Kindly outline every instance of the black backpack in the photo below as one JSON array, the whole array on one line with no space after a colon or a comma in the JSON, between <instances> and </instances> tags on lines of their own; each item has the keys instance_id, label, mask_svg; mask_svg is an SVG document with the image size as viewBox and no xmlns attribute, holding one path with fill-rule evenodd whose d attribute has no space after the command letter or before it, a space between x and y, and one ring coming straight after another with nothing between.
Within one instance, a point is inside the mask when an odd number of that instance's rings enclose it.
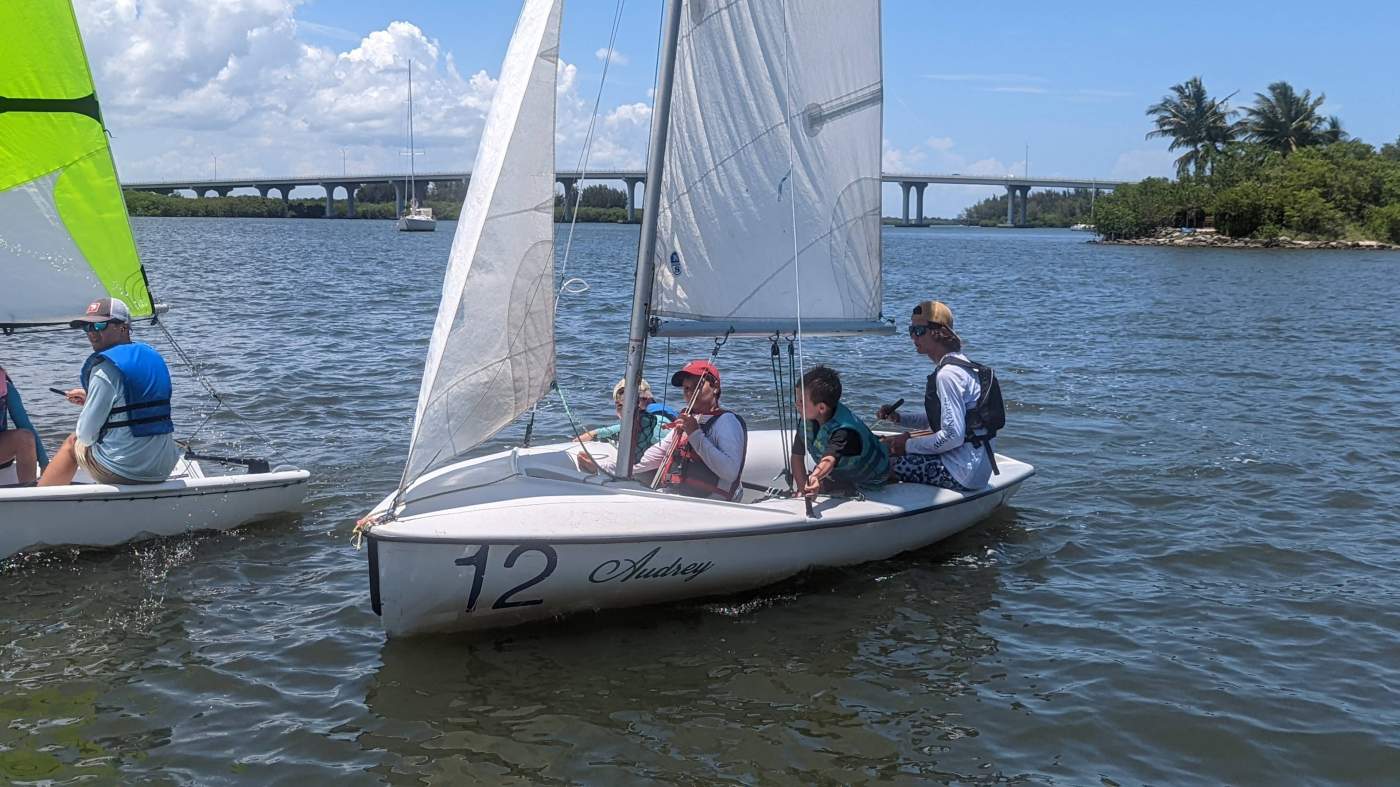
<instances>
[{"instance_id":1,"label":"black backpack","mask_svg":"<svg viewBox=\"0 0 1400 787\"><path fill-rule=\"evenodd\" d=\"M975 446L985 447L993 472L999 474L990 442L1006 424L1005 406L999 382L993 370L989 367L978 363L945 356L938 366L953 365L965 369L977 378L981 391L977 403L964 414L967 434L966 441Z\"/></svg>"}]
</instances>

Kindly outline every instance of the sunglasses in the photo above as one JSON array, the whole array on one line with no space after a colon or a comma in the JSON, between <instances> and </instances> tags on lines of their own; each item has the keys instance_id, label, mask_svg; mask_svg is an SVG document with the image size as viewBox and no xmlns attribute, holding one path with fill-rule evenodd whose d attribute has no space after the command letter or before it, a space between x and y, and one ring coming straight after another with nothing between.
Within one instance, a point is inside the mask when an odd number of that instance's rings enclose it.
<instances>
[{"instance_id":1,"label":"sunglasses","mask_svg":"<svg viewBox=\"0 0 1400 787\"><path fill-rule=\"evenodd\" d=\"M86 333L94 333L103 331L110 325L112 320L94 323L83 323L82 330Z\"/></svg>"},{"instance_id":2,"label":"sunglasses","mask_svg":"<svg viewBox=\"0 0 1400 787\"><path fill-rule=\"evenodd\" d=\"M908 332L911 337L921 337L928 333L931 329L931 327L927 325L910 325L908 328Z\"/></svg>"}]
</instances>

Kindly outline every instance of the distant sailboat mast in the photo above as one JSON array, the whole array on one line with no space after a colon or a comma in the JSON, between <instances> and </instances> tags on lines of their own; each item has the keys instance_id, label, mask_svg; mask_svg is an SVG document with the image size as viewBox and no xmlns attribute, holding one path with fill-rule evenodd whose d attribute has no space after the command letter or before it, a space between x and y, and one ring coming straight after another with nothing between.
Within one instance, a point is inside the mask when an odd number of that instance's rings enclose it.
<instances>
[{"instance_id":1,"label":"distant sailboat mast","mask_svg":"<svg viewBox=\"0 0 1400 787\"><path fill-rule=\"evenodd\" d=\"M409 145L408 157L410 161L409 195L410 213L418 207L416 196L416 174L415 167L416 147L414 141L413 118L412 64L411 57L408 62L408 123Z\"/></svg>"}]
</instances>

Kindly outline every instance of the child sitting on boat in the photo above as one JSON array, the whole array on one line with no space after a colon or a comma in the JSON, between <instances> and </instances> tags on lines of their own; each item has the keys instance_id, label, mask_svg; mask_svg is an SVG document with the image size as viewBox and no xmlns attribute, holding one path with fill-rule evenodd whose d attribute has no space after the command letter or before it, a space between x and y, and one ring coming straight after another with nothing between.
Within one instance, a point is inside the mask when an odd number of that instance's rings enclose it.
<instances>
[{"instance_id":1,"label":"child sitting on boat","mask_svg":"<svg viewBox=\"0 0 1400 787\"><path fill-rule=\"evenodd\" d=\"M795 433L791 451L791 463L794 487L800 494L810 496L819 493L847 493L884 484L890 476L889 454L886 448L861 419L840 402L842 387L839 374L831 368L819 365L804 374L794 394L804 426ZM816 464L809 474L805 468L808 456Z\"/></svg>"},{"instance_id":2,"label":"child sitting on boat","mask_svg":"<svg viewBox=\"0 0 1400 787\"><path fill-rule=\"evenodd\" d=\"M638 450L642 452L663 439L667 433L660 428L677 417L677 411L663 404L656 402L653 396L651 387L646 380L642 378L639 382L638 391L639 406L638 411L641 421L641 427L638 431ZM612 395L619 419L619 423L589 431L579 435L578 440L582 442L594 441L615 442L621 430L620 420L622 416L625 378L613 386Z\"/></svg>"}]
</instances>

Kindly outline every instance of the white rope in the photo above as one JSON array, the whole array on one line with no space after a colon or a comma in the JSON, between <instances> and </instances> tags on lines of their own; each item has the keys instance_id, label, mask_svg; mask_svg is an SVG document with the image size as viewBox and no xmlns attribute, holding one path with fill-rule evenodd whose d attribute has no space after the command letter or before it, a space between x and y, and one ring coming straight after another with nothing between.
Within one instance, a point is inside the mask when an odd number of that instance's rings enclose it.
<instances>
[{"instance_id":1,"label":"white rope","mask_svg":"<svg viewBox=\"0 0 1400 787\"><path fill-rule=\"evenodd\" d=\"M792 107L791 65L790 50L791 37L788 27L788 3L784 0L784 44L785 112L788 135L788 142L791 219L791 231L793 247L793 262L796 308L796 340L798 364L795 373L797 378L794 382L799 390L798 395L805 401L806 397L804 380L805 360L803 348L801 279L799 265L799 243L797 235L796 184L793 176L795 167L795 152ZM806 425L801 413L801 403L795 403L798 409L796 429L805 431Z\"/></svg>"}]
</instances>

